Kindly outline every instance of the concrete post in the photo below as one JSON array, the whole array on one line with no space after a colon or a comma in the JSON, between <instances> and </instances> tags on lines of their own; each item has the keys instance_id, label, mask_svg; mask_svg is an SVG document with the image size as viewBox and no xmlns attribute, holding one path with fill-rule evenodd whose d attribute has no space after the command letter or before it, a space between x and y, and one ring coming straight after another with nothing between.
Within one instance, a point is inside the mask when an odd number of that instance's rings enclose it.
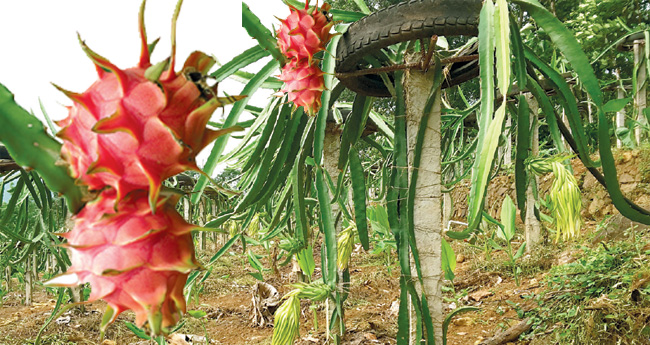
<instances>
[{"instance_id":1,"label":"concrete post","mask_svg":"<svg viewBox=\"0 0 650 345\"><path fill-rule=\"evenodd\" d=\"M570 133L572 132L570 124L566 115L566 111L563 107L562 110L562 121L567 129L568 129ZM563 136L562 138L562 142L564 147L568 147L568 144L564 138ZM537 140L538 143L538 136L537 136L532 140ZM534 103L537 109L538 107L537 102ZM537 122L538 117L535 117L535 122ZM539 129L539 128L535 129L538 133ZM537 110L535 110L535 114L537 114ZM532 110L534 109L530 108L532 112ZM535 155L537 154L536 152Z\"/></svg>"},{"instance_id":2,"label":"concrete post","mask_svg":"<svg viewBox=\"0 0 650 345\"><path fill-rule=\"evenodd\" d=\"M530 252L541 243L541 225L534 214L535 204L535 200L533 192L534 185L537 186L539 182L537 176L529 176L529 182L526 193L526 205L525 228L525 239L527 244L526 251ZM528 94L526 97L529 104L530 114L530 122L532 126L531 131L532 140L531 147L533 156L537 156L539 153L539 136L538 113L538 104L535 98Z\"/></svg>"},{"instance_id":3,"label":"concrete post","mask_svg":"<svg viewBox=\"0 0 650 345\"><path fill-rule=\"evenodd\" d=\"M198 224L201 226L205 225L206 221L206 214L205 210L206 206L206 201L205 199L201 199L198 204L199 217ZM200 250L204 253L206 251L207 233L206 231L201 231L200 233L199 242L200 242L199 246Z\"/></svg>"},{"instance_id":4,"label":"concrete post","mask_svg":"<svg viewBox=\"0 0 650 345\"><path fill-rule=\"evenodd\" d=\"M10 292L12 289L12 270L11 266L7 266L5 270L6 282L6 286L7 292Z\"/></svg>"},{"instance_id":5,"label":"concrete post","mask_svg":"<svg viewBox=\"0 0 650 345\"><path fill-rule=\"evenodd\" d=\"M32 276L31 261L34 259L30 256L34 255L30 253L25 263L25 306L32 306L33 288L33 283L34 277Z\"/></svg>"},{"instance_id":6,"label":"concrete post","mask_svg":"<svg viewBox=\"0 0 650 345\"><path fill-rule=\"evenodd\" d=\"M340 173L341 173L338 168L338 163L341 146L340 137L341 133L339 129L339 125L333 122L328 122L326 126L323 151L324 167L327 172L335 184ZM340 328L336 325L330 329L331 315L337 306L334 301L328 299L326 306L326 328L328 335L328 339L333 339L335 344L340 344L340 339L339 334ZM341 221L336 222L337 216L340 210L339 204L335 202L331 206L332 215L335 219L335 229L337 237L341 231ZM340 270L338 273L340 283L342 281L342 273Z\"/></svg>"},{"instance_id":7,"label":"concrete post","mask_svg":"<svg viewBox=\"0 0 650 345\"><path fill-rule=\"evenodd\" d=\"M626 115L624 107L616 114L615 123L614 129L625 126L625 117ZM620 69L615 69L614 73L619 84L617 88L617 99L621 99L625 98L625 94L623 86L620 82ZM622 141L617 138L617 147L620 148L622 147Z\"/></svg>"},{"instance_id":8,"label":"concrete post","mask_svg":"<svg viewBox=\"0 0 650 345\"><path fill-rule=\"evenodd\" d=\"M423 286L415 285L419 293L423 293L427 298L435 332L436 344L442 344L442 328L443 314L441 292L441 288L443 276L441 264L442 199L441 184L441 163L440 108L441 100L439 92L428 120L421 157L418 180L415 190L414 215L414 225L416 245L420 256L420 262L422 273ZM409 171L409 177L413 170L412 165L418 130L426 102L433 83L434 74L433 69L426 73L413 69L406 71L404 81L406 112ZM407 57L407 63L420 60L420 54ZM413 333L410 342L420 344L419 339L413 339Z\"/></svg>"},{"instance_id":9,"label":"concrete post","mask_svg":"<svg viewBox=\"0 0 650 345\"><path fill-rule=\"evenodd\" d=\"M508 132L506 137L506 141L504 151L504 157L503 162L504 166L511 166L512 164L512 129L511 131L512 124L512 120L511 116L507 116L506 123L505 127L508 128Z\"/></svg>"},{"instance_id":10,"label":"concrete post","mask_svg":"<svg viewBox=\"0 0 650 345\"><path fill-rule=\"evenodd\" d=\"M635 91L635 107L637 115L637 121L643 125L648 125L648 123L643 113L643 112L647 105L647 89L644 85L647 77L646 72L646 61L641 62L644 51L645 40L635 40L633 48L635 66L640 64L637 76L637 87ZM640 127L638 125L635 129L635 135L637 146L641 144L643 135Z\"/></svg>"},{"instance_id":11,"label":"concrete post","mask_svg":"<svg viewBox=\"0 0 650 345\"><path fill-rule=\"evenodd\" d=\"M191 204L189 198L183 198L183 215L185 219L187 222L191 222L191 218L190 220L191 214Z\"/></svg>"},{"instance_id":12,"label":"concrete post","mask_svg":"<svg viewBox=\"0 0 650 345\"><path fill-rule=\"evenodd\" d=\"M590 123L594 123L595 121L593 114L591 98L587 95L587 100L588 118L588 122Z\"/></svg>"},{"instance_id":13,"label":"concrete post","mask_svg":"<svg viewBox=\"0 0 650 345\"><path fill-rule=\"evenodd\" d=\"M453 200L451 196L451 190L450 192L444 193L443 194L443 215L442 228L448 227L447 226L452 217L454 208Z\"/></svg>"}]
</instances>

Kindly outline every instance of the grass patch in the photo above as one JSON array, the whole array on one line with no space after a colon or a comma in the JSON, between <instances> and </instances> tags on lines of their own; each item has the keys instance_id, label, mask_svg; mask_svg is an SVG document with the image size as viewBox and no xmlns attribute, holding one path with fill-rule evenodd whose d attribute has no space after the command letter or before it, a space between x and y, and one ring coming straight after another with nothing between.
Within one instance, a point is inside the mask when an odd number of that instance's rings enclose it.
<instances>
[{"instance_id":1,"label":"grass patch","mask_svg":"<svg viewBox=\"0 0 650 345\"><path fill-rule=\"evenodd\" d=\"M545 280L546 290L538 295L528 297L535 301L538 307L528 312L527 315L533 317L534 325L533 329L536 334L549 333L546 343L563 344L648 344L650 340L650 270L647 265L650 255L650 250L641 250L636 243L618 242L607 245L602 244L593 248L581 247L584 252L575 262L552 268Z\"/></svg>"},{"instance_id":2,"label":"grass patch","mask_svg":"<svg viewBox=\"0 0 650 345\"><path fill-rule=\"evenodd\" d=\"M517 267L521 270L519 274L523 277L531 277L541 272L545 272L551 268L557 255L562 250L565 245L558 245L542 244L530 254L526 254L516 262ZM479 270L482 272L496 272L506 277L513 277L512 267L505 252L501 251L491 251L488 257L483 260L473 260L471 270ZM474 252L470 255L486 256L485 252L476 247L463 246ZM517 245L513 250L519 249Z\"/></svg>"}]
</instances>

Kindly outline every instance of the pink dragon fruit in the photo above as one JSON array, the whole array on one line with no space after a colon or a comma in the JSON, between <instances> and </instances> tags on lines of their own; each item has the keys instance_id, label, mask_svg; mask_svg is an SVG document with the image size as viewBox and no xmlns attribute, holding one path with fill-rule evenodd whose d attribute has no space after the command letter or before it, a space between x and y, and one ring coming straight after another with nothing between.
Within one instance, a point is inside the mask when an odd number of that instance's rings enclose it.
<instances>
[{"instance_id":1,"label":"pink dragon fruit","mask_svg":"<svg viewBox=\"0 0 650 345\"><path fill-rule=\"evenodd\" d=\"M185 312L185 301L183 295L183 288L189 272L198 266L195 259L191 231L195 227L185 221L175 210L176 198L160 196L155 206L155 214L150 208L145 190L137 190L117 202L115 190L109 189L102 192L98 198L87 204L75 218L75 226L71 232L59 234L67 239L72 265L65 274L51 280L48 284L62 286L75 286L88 281L92 287L89 303L102 298L110 306L101 331L122 312L131 308L136 313L136 325L141 326L148 320L153 335L178 322L181 312Z\"/></svg>"},{"instance_id":2,"label":"pink dragon fruit","mask_svg":"<svg viewBox=\"0 0 650 345\"><path fill-rule=\"evenodd\" d=\"M163 180L188 169L199 170L194 160L199 151L215 138L239 128L216 130L205 129L207 123L215 108L239 100L243 96L216 97L216 86L208 87L202 76L216 61L201 52L191 53L180 74L175 72L175 43L172 39L172 53L169 63L151 65L144 25L144 0L140 12L141 57L137 67L122 70L91 50L82 42L82 48L95 64L100 78L85 93L79 94L64 91L74 102L68 117L58 123L63 127L58 136L64 140L61 153L63 160L70 165L70 174L96 194L95 199L87 204L75 218L74 230L64 234L71 254L72 265L66 273L49 281L48 285L71 286L89 282L92 290L90 301L103 299L110 305L102 323L102 331L123 311L130 309L136 312L136 324L142 326L147 320L153 334L157 335L176 323L185 309L183 290L189 271L197 267L191 233L194 227L183 220L174 208L178 198L161 191ZM178 6L173 21L173 30L178 13Z\"/></svg>"},{"instance_id":3,"label":"pink dragon fruit","mask_svg":"<svg viewBox=\"0 0 650 345\"><path fill-rule=\"evenodd\" d=\"M294 103L297 106L302 106L308 114L313 116L321 106L321 96L324 89L324 80L322 71L316 64L309 64L307 60L292 60L282 68L282 74L278 78L286 84L281 91L289 93L289 101Z\"/></svg>"},{"instance_id":4,"label":"pink dragon fruit","mask_svg":"<svg viewBox=\"0 0 650 345\"><path fill-rule=\"evenodd\" d=\"M316 5L314 8L309 8L309 1L306 1L305 8L300 10L290 5L291 14L285 20L281 20L281 25L277 32L278 45L283 55L291 59L308 59L310 63L315 54L325 49L326 45L333 35L329 32L334 23L327 13L331 7L327 4L323 4L319 10Z\"/></svg>"},{"instance_id":5,"label":"pink dragon fruit","mask_svg":"<svg viewBox=\"0 0 650 345\"><path fill-rule=\"evenodd\" d=\"M331 37L330 30L334 23L326 12L331 8L328 4L323 4L319 10L316 5L313 9L309 9L309 0L302 11L290 5L291 14L286 19L281 21L281 25L276 33L279 48L283 55L289 58L289 62L283 66L280 78L285 83L285 87L281 91L289 93L289 101L298 106L302 106L308 114L313 116L321 107L321 97L324 86L323 73L313 56L317 53L324 50Z\"/></svg>"},{"instance_id":6,"label":"pink dragon fruit","mask_svg":"<svg viewBox=\"0 0 650 345\"><path fill-rule=\"evenodd\" d=\"M91 50L81 41L83 49L96 65L99 78L84 94L78 94L62 90L74 103L67 118L57 123L63 128L57 135L64 140L62 156L70 165L71 175L93 190L99 190L108 185L117 190L117 201L133 190L146 188L150 190L150 201L154 203L163 180L186 170L199 170L195 163L195 158L199 151L220 135L239 129L235 127L214 131L205 127L213 111L225 103L240 100L241 95L227 98L215 97L213 90L201 89L188 75L192 73L204 73L214 64L214 60L201 52L194 52L185 64L182 73L175 74L173 56L168 70L158 80L150 81L145 74L151 65L144 35L142 56L137 67L122 70Z\"/></svg>"}]
</instances>

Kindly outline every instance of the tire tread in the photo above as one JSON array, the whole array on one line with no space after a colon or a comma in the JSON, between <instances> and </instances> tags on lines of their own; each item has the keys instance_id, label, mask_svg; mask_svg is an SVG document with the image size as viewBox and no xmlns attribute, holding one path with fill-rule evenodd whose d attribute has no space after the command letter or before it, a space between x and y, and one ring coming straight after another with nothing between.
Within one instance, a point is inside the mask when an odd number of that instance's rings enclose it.
<instances>
[{"instance_id":1,"label":"tire tread","mask_svg":"<svg viewBox=\"0 0 650 345\"><path fill-rule=\"evenodd\" d=\"M421 38L431 37L433 35L450 36L459 35L476 36L478 32L478 18L481 6L481 0L411 0L395 4L367 16L352 24L340 40L336 54L336 72L351 72L357 69L357 65L366 55L395 43ZM368 84L377 84L368 77L364 77L342 79L343 84L354 91L372 96L389 96L388 91L384 87L377 85L373 87Z\"/></svg>"}]
</instances>

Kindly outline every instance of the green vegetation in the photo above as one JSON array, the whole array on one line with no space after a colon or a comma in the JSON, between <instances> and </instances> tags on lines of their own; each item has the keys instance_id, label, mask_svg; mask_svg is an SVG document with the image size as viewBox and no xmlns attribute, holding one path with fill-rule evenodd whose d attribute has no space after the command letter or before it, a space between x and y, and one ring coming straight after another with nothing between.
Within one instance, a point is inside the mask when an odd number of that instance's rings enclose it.
<instances>
[{"instance_id":1,"label":"green vegetation","mask_svg":"<svg viewBox=\"0 0 650 345\"><path fill-rule=\"evenodd\" d=\"M650 255L650 250L640 249L638 243L620 242L608 243L602 242L593 248L585 247L576 247L577 253L574 261L565 265L557 266L551 269L543 284L547 285L544 292L530 298L538 307L526 313L533 316L535 333L543 333L547 330L553 330L549 339L559 343L617 343L642 344L650 335L647 321L650 304L650 272L646 263ZM634 234L635 240L640 240L648 234Z\"/></svg>"}]
</instances>

